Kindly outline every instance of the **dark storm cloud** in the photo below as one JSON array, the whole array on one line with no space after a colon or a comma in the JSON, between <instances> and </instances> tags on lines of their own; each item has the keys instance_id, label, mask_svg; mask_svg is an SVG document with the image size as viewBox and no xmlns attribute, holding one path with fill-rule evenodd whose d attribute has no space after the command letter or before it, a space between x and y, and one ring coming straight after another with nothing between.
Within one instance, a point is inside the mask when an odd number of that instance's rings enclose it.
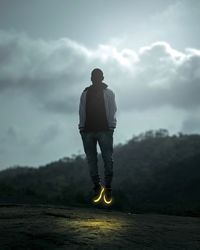
<instances>
[{"instance_id":1,"label":"dark storm cloud","mask_svg":"<svg viewBox=\"0 0 200 250\"><path fill-rule=\"evenodd\" d=\"M1 92L6 89L19 89L29 93L34 98L49 109L51 107L59 111L59 106L61 112L73 112L76 108L71 103L72 99L74 99L74 87L79 84L80 79L82 79L83 71L83 67L79 69L79 65L85 67L87 64L87 50L75 43L67 39L61 39L57 41L46 42L42 40L31 40L24 34L18 34L14 33L10 34L2 31L0 34L0 89ZM63 96L61 101L59 96Z\"/></svg>"},{"instance_id":2,"label":"dark storm cloud","mask_svg":"<svg viewBox=\"0 0 200 250\"><path fill-rule=\"evenodd\" d=\"M77 97L68 97L67 100L63 98L60 100L51 100L46 102L45 105L45 110L57 113L70 113L75 110L75 105L77 102Z\"/></svg>"},{"instance_id":3,"label":"dark storm cloud","mask_svg":"<svg viewBox=\"0 0 200 250\"><path fill-rule=\"evenodd\" d=\"M99 45L96 50L90 50L79 44L68 39L61 39L53 41L37 40L33 40L22 34L18 34L1 32L0 35L0 73L0 90L11 89L17 89L29 94L38 105L42 109L58 113L71 113L76 112L80 94L85 86L89 84L89 74L91 69L95 66L99 66L105 69L107 79L110 79L112 88L116 89L116 96L122 109L130 109L140 110L169 105L175 108L188 109L200 106L200 100L199 96L200 92L200 51L193 49L187 49L183 52L172 49L169 44L161 41L140 49L138 53L129 49L120 50L110 45Z\"/></svg>"}]
</instances>

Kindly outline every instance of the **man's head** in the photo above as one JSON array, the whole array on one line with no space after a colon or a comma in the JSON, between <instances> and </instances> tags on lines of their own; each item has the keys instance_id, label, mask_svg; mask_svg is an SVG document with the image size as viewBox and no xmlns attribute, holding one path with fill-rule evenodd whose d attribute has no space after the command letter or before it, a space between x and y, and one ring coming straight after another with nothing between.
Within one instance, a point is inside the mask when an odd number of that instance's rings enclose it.
<instances>
[{"instance_id":1,"label":"man's head","mask_svg":"<svg viewBox=\"0 0 200 250\"><path fill-rule=\"evenodd\" d=\"M91 80L93 84L97 84L102 82L104 78L103 73L103 71L101 69L97 68L95 68L91 73Z\"/></svg>"}]
</instances>

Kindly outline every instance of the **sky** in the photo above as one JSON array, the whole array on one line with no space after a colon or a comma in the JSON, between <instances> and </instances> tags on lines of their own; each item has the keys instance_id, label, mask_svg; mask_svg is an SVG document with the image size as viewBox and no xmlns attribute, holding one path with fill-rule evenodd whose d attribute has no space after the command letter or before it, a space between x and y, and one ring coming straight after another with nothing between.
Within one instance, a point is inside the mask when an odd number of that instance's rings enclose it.
<instances>
[{"instance_id":1,"label":"sky","mask_svg":"<svg viewBox=\"0 0 200 250\"><path fill-rule=\"evenodd\" d=\"M117 106L117 125L114 135L114 145L125 143L134 136L149 130L154 130L162 128L167 129L170 134L176 134L180 132L188 134L200 132L200 29L199 0L125 0L76 0L36 0L32 1L22 0L0 0L0 170L16 165L37 167L65 157L84 153L81 139L78 129L78 112L80 96L84 88L91 84L90 75L92 69L98 67L104 71L104 81L115 94Z\"/></svg>"}]
</instances>

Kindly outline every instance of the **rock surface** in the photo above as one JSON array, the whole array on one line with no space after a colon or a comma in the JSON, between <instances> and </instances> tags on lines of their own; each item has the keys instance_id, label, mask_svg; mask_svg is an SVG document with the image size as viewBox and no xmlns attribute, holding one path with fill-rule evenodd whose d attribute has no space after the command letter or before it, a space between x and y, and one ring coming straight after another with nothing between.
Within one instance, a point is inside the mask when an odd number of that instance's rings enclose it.
<instances>
[{"instance_id":1,"label":"rock surface","mask_svg":"<svg viewBox=\"0 0 200 250\"><path fill-rule=\"evenodd\" d=\"M88 208L61 207L40 205L36 206L32 205L0 205L0 250L14 250L35 249L40 250L45 249L54 249L58 250L71 249L130 249L141 250L152 249L156 250L169 249L174 249L187 250L191 249L200 250L200 218L184 217L162 215L150 214L129 214L120 212L112 211L108 209Z\"/></svg>"}]
</instances>

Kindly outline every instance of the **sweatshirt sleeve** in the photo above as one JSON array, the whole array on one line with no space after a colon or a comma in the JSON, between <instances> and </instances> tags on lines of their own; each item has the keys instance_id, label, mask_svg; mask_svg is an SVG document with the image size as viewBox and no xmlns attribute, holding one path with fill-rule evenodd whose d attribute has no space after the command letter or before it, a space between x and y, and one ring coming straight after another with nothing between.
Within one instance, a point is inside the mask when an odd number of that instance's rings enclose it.
<instances>
[{"instance_id":1,"label":"sweatshirt sleeve","mask_svg":"<svg viewBox=\"0 0 200 250\"><path fill-rule=\"evenodd\" d=\"M111 129L112 129L116 128L117 122L116 116L117 108L116 102L115 100L115 96L114 92L110 89L107 89L105 92L105 103L106 111L109 127Z\"/></svg>"},{"instance_id":2,"label":"sweatshirt sleeve","mask_svg":"<svg viewBox=\"0 0 200 250\"><path fill-rule=\"evenodd\" d=\"M78 126L79 130L80 130L84 129L85 123L85 105L86 99L85 101L86 95L85 97L86 93L87 92L83 91L80 98L79 107L79 122Z\"/></svg>"},{"instance_id":3,"label":"sweatshirt sleeve","mask_svg":"<svg viewBox=\"0 0 200 250\"><path fill-rule=\"evenodd\" d=\"M117 111L117 107L115 99L115 95L113 91L111 92L112 94L110 96L109 106L110 110L110 127L112 128L116 128L117 123L116 114Z\"/></svg>"}]
</instances>

